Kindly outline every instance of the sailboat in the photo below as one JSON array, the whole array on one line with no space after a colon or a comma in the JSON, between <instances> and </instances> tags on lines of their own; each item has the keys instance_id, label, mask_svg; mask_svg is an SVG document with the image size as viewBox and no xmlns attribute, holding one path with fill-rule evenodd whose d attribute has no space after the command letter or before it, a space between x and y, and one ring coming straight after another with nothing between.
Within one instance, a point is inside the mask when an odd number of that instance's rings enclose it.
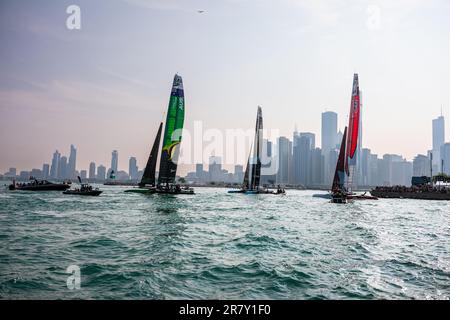
<instances>
[{"instance_id":1,"label":"sailboat","mask_svg":"<svg viewBox=\"0 0 450 320\"><path fill-rule=\"evenodd\" d=\"M253 151L249 156L246 167L243 183L241 189L237 190L231 190L227 192L230 193L260 194L283 194L285 193L284 189L278 188L277 192L260 187L261 177L261 158L262 146L263 138L262 140L263 126L262 109L258 105L257 114L255 132Z\"/></svg>"},{"instance_id":2,"label":"sailboat","mask_svg":"<svg viewBox=\"0 0 450 320\"><path fill-rule=\"evenodd\" d=\"M344 185L345 184L346 166L346 146L347 130L347 126L345 128L341 144L340 149L338 160L336 166L335 172L332 185L331 193L332 203L347 203L347 191Z\"/></svg>"},{"instance_id":3,"label":"sailboat","mask_svg":"<svg viewBox=\"0 0 450 320\"><path fill-rule=\"evenodd\" d=\"M185 109L183 84L181 76L177 74L174 77L168 108L165 126L162 146L158 179L156 179L156 168L159 149L162 132L163 122L161 122L152 148L141 180L139 184L139 188L128 190L125 192L148 193L171 194L194 194L193 188L183 187L175 183L177 167L177 163L179 156L179 151L182 138L182 131L184 123L184 117Z\"/></svg>"},{"instance_id":4,"label":"sailboat","mask_svg":"<svg viewBox=\"0 0 450 320\"><path fill-rule=\"evenodd\" d=\"M352 192L354 178L356 173L357 157L357 151L358 143L362 143L358 139L359 135L360 113L360 95L358 74L354 74L349 119L348 132L346 126L342 141L331 192L332 202L337 203L344 203L348 200L375 200L378 198L364 194L358 195Z\"/></svg>"}]
</instances>

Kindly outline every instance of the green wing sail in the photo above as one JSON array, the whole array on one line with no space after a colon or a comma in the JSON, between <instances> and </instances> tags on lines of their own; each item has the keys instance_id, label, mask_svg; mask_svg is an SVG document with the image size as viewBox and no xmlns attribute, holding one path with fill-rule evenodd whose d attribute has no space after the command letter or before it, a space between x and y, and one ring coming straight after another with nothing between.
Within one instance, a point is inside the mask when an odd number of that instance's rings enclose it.
<instances>
[{"instance_id":1,"label":"green wing sail","mask_svg":"<svg viewBox=\"0 0 450 320\"><path fill-rule=\"evenodd\" d=\"M158 184L174 183L175 179L180 149L180 145L182 137L182 132L184 121L185 106L183 84L181 76L176 74L174 77L167 114L164 134L158 180Z\"/></svg>"}]
</instances>

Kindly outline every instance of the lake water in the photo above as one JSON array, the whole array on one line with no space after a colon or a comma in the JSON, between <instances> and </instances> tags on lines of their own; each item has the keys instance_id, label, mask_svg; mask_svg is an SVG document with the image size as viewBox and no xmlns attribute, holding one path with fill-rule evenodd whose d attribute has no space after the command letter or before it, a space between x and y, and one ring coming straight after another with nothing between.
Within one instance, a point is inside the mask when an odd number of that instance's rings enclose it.
<instances>
[{"instance_id":1,"label":"lake water","mask_svg":"<svg viewBox=\"0 0 450 320\"><path fill-rule=\"evenodd\" d=\"M5 299L243 299L450 299L450 202L390 199L341 205L332 204L323 199L312 197L313 191L287 190L286 196L226 194L226 189L197 188L195 196L142 195L122 192L128 187L100 186L105 192L99 197L66 196L59 192L35 192L7 191L2 182L0 192L0 298ZM70 274L65 272L70 265L80 267L81 289L70 290L66 282Z\"/></svg>"}]
</instances>

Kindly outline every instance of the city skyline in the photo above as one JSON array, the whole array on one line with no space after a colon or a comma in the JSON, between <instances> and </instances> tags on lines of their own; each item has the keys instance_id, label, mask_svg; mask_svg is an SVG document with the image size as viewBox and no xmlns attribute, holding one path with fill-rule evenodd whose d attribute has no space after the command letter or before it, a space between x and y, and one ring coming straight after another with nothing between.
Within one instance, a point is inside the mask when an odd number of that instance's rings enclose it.
<instances>
[{"instance_id":1,"label":"city skyline","mask_svg":"<svg viewBox=\"0 0 450 320\"><path fill-rule=\"evenodd\" d=\"M262 158L263 165L262 178L263 183L278 183L286 185L323 186L329 185L333 177L343 132L337 131L338 114L330 111L322 113L321 132L325 133L321 142L325 148L316 147L316 133L293 131L292 138L281 136L276 138L276 143L264 138ZM413 175L431 175L430 167L431 161L433 173L444 172L450 175L450 143L445 143L445 119L442 115L432 121L433 143L428 151L417 154L411 161L398 154L373 154L371 149L358 143L357 159L356 184L365 186L386 185L397 183L409 185ZM143 170L142 166L139 171L136 157L128 156L128 171L122 170L118 167L118 159L119 153L116 149L111 152L111 158L109 170L102 163L97 167L98 173L96 175L96 163L91 161L88 169L78 171L75 166L77 154L77 149L71 144L69 157L65 156L57 150L53 154L51 165L43 163L42 170L36 168L29 171L20 171L17 175L17 168L11 166L5 175L25 179L30 175L40 178L67 179L75 179L78 174L83 179L102 181L109 178L114 170L114 179L121 181L131 180L136 181L140 180ZM195 165L195 172L190 171L186 166L183 170L178 170L178 176L183 177L192 182L218 182L239 183L242 177L244 165L237 163L225 167L223 159L215 155L213 150L207 162L191 164L190 169ZM361 139L363 130L359 130L359 142ZM433 162L430 154L433 153ZM275 167L270 166L275 163Z\"/></svg>"},{"instance_id":2,"label":"city skyline","mask_svg":"<svg viewBox=\"0 0 450 320\"><path fill-rule=\"evenodd\" d=\"M78 1L82 14L82 30L67 30L65 25L67 1L57 3L45 1L2 2L0 12L1 34L4 44L0 53L0 65L4 71L0 76L0 128L3 138L0 142L0 173L12 166L28 169L50 161L47 156L57 149L66 151L66 143L73 143L80 151L76 161L86 170L92 160L109 168L111 150L119 150L119 169L127 169L129 156L135 156L139 167L143 167L163 110L167 107L171 78L176 71L184 76L186 91L186 129L191 131L194 121L203 121L206 128L252 128L254 110L259 103L264 109L265 128L279 128L280 136L291 137L296 124L300 132L315 132L317 141L321 141L320 116L323 111L332 110L339 114L338 129L342 130L346 124L350 99L352 73L358 71L364 98L363 124L364 130L364 146L379 154L401 154L409 160L431 149L432 135L428 123L439 115L442 105L445 116L450 100L450 94L446 88L450 72L450 47L448 43L450 4L444 1L353 1L325 2L281 0L274 9L269 1L219 2L193 1L188 4L169 1L133 1L117 0L108 4ZM379 23L370 24L369 8L379 8ZM196 11L197 7L205 8L205 14L199 15Z\"/></svg>"}]
</instances>

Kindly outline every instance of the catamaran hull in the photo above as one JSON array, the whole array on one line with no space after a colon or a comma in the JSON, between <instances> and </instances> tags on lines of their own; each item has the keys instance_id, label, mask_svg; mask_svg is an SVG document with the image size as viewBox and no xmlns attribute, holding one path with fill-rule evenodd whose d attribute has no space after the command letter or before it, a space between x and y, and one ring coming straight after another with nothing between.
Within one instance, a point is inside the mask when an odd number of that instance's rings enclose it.
<instances>
[{"instance_id":1,"label":"catamaran hull","mask_svg":"<svg viewBox=\"0 0 450 320\"><path fill-rule=\"evenodd\" d=\"M155 189L140 188L136 188L134 189L130 189L123 191L127 193L132 193L147 194L151 194L155 193Z\"/></svg>"},{"instance_id":2,"label":"catamaran hull","mask_svg":"<svg viewBox=\"0 0 450 320\"><path fill-rule=\"evenodd\" d=\"M285 192L281 193L275 192L277 191L267 190L229 190L228 193L233 194L239 194L237 193L249 195L256 194L268 194L277 195L281 195L285 194Z\"/></svg>"},{"instance_id":3,"label":"catamaran hull","mask_svg":"<svg viewBox=\"0 0 450 320\"><path fill-rule=\"evenodd\" d=\"M88 196L99 196L103 191L98 190L86 191L78 191L66 190L68 191L64 191L63 194L67 195L71 195Z\"/></svg>"},{"instance_id":4,"label":"catamaran hull","mask_svg":"<svg viewBox=\"0 0 450 320\"><path fill-rule=\"evenodd\" d=\"M194 190L177 190L179 191L173 190L163 190L157 189L153 191L155 192L153 193L160 194L177 195L195 195Z\"/></svg>"}]
</instances>

